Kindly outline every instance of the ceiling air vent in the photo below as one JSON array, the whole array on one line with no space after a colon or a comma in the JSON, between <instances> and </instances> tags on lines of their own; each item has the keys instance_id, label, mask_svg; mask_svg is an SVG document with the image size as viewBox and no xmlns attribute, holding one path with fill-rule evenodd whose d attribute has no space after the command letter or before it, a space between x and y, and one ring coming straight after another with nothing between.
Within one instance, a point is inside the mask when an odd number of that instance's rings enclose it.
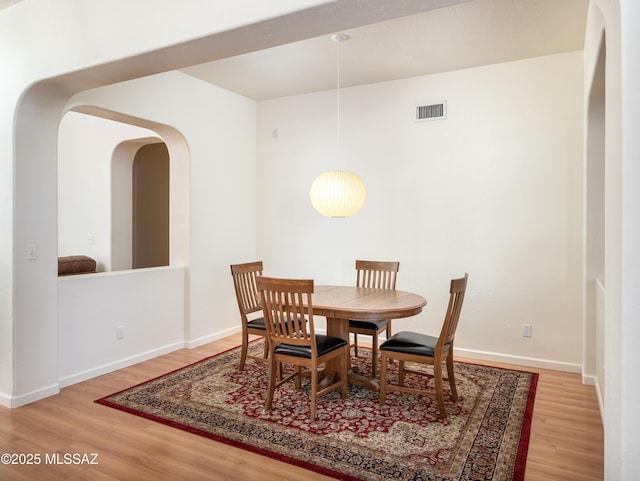
<instances>
[{"instance_id":1,"label":"ceiling air vent","mask_svg":"<svg viewBox=\"0 0 640 481\"><path fill-rule=\"evenodd\" d=\"M446 119L446 101L437 103L426 105L420 105L416 106L416 121L435 120Z\"/></svg>"}]
</instances>

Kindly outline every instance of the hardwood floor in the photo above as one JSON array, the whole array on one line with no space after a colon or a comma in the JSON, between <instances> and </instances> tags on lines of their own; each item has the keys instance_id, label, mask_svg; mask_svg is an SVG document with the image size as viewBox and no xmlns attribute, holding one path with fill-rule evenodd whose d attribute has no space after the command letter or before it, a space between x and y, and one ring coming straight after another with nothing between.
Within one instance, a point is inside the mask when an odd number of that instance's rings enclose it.
<instances>
[{"instance_id":1,"label":"hardwood floor","mask_svg":"<svg viewBox=\"0 0 640 481\"><path fill-rule=\"evenodd\" d=\"M240 341L239 334L192 350L182 350L63 389L60 394L17 409L0 408L0 453L13 453L18 456L39 455L41 464L23 465L0 465L0 481L146 481L150 480L301 481L328 481L332 479L303 469L96 404L96 399L238 345ZM594 481L603 479L603 432L595 389L581 384L580 375L536 369L540 374L535 404L525 481ZM64 453L77 454L82 464L65 464ZM53 453L60 453L59 464L45 463L45 455L51 460ZM532 371L518 366L506 366ZM35 456L30 461L38 462Z\"/></svg>"}]
</instances>

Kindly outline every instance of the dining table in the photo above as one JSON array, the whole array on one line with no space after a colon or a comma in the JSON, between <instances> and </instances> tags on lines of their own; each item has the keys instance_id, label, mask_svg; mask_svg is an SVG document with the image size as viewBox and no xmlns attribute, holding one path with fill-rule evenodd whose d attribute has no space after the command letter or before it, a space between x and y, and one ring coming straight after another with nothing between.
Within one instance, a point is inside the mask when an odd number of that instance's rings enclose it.
<instances>
[{"instance_id":1,"label":"dining table","mask_svg":"<svg viewBox=\"0 0 640 481\"><path fill-rule=\"evenodd\" d=\"M394 319L410 317L420 313L427 302L425 298L415 293L397 290L334 285L316 285L312 297L313 315L326 317L327 327L327 335L339 337L349 342L349 320L369 320ZM349 367L348 374L348 379L350 383L366 387L374 391L379 391L379 381L364 375ZM339 360L327 361L325 366L323 384L329 383L339 375Z\"/></svg>"}]
</instances>

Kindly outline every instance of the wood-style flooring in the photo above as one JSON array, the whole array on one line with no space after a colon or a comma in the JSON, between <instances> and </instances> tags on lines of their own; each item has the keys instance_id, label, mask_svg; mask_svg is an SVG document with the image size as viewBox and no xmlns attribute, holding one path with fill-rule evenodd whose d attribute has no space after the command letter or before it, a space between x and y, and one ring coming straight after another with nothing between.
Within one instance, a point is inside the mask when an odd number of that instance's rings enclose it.
<instances>
[{"instance_id":1,"label":"wood-style flooring","mask_svg":"<svg viewBox=\"0 0 640 481\"><path fill-rule=\"evenodd\" d=\"M330 481L328 477L256 454L96 404L94 400L233 347L240 343L239 334L190 350L185 349L63 389L60 394L16 409L0 408L0 453L12 453L15 460L37 462L38 456L41 464L19 465L0 464L0 481L147 481L151 480L222 481ZM540 373L535 404L525 481L597 481L603 479L603 431L595 389L581 384L579 374L506 366ZM78 457L69 459L84 464L65 464L64 452ZM59 464L50 464L57 452Z\"/></svg>"}]
</instances>

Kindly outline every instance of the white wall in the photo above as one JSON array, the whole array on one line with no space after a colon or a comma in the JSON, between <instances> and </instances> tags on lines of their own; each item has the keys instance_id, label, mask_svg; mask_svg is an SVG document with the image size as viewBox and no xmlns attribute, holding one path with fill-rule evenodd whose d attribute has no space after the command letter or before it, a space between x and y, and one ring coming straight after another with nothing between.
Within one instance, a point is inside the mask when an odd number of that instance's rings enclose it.
<instances>
[{"instance_id":1,"label":"white wall","mask_svg":"<svg viewBox=\"0 0 640 481\"><path fill-rule=\"evenodd\" d=\"M185 267L162 267L128 271L60 277L58 283L59 308L58 313L59 323L58 340L60 353L58 367L59 383L63 387L184 347L184 299ZM118 338L118 328L122 328L122 338Z\"/></svg>"},{"instance_id":2,"label":"white wall","mask_svg":"<svg viewBox=\"0 0 640 481\"><path fill-rule=\"evenodd\" d=\"M625 480L640 479L640 442L637 434L640 427L640 415L637 410L640 403L640 385L635 381L640 363L640 353L637 347L637 342L640 336L640 247L640 140L637 134L640 128L640 93L638 89L640 82L640 59L637 48L640 44L640 32L637 27L640 22L640 3L632 0L620 0L620 21L622 66L621 71L621 121L622 176L621 191L623 195L621 214L621 230L622 234L620 271L622 284L621 295L621 342L619 348L622 370L619 395L615 401L620 403L621 417L620 443L622 447L619 459L615 461Z\"/></svg>"},{"instance_id":3,"label":"white wall","mask_svg":"<svg viewBox=\"0 0 640 481\"><path fill-rule=\"evenodd\" d=\"M478 356L577 371L581 363L582 193L582 52L577 52L340 90L342 161L335 157L335 92L324 92L260 102L258 112L258 248L266 271L284 275L315 277L319 282L354 283L354 258L400 260L398 288L418 292L426 297L429 305L419 317L395 321L395 328L438 332L448 300L448 280L467 271L471 278L456 342L461 351ZM323 171L339 168L355 171L367 185L367 201L362 211L350 219L326 219L314 212L307 197L312 180ZM418 102L434 102L447 100L447 120L417 123L412 119ZM534 326L531 339L520 336L523 322Z\"/></svg>"}]
</instances>

